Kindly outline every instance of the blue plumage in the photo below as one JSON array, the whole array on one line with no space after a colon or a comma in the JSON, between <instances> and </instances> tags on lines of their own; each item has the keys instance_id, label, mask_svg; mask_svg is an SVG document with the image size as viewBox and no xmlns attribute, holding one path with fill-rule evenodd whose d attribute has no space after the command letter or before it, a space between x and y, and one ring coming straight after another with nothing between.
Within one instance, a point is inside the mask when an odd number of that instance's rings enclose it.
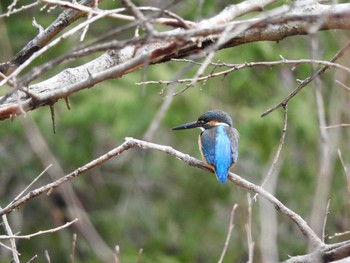
<instances>
[{"instance_id":1,"label":"blue plumage","mask_svg":"<svg viewBox=\"0 0 350 263\"><path fill-rule=\"evenodd\" d=\"M230 137L230 133L233 128L226 126L222 125L218 125L208 129L206 129L201 133L199 141L200 141L200 150L202 154L203 161L209 166L213 167L217 176L218 181L222 183L226 182L228 172L231 166L236 162L237 158L237 146L234 139L231 143Z\"/></svg>"},{"instance_id":2,"label":"blue plumage","mask_svg":"<svg viewBox=\"0 0 350 263\"><path fill-rule=\"evenodd\" d=\"M233 162L229 138L224 130L224 126L220 125L219 125L217 129L218 130L216 138L214 164L215 170L217 177L218 180L223 184L226 180L229 169Z\"/></svg>"},{"instance_id":3,"label":"blue plumage","mask_svg":"<svg viewBox=\"0 0 350 263\"><path fill-rule=\"evenodd\" d=\"M203 162L209 167L214 169L219 182L225 183L227 179L227 175L231 166L232 166L237 162L238 154L238 140L239 136L237 130L232 127L232 120L226 113L218 110L214 110L206 113L199 117L197 121L189 123L173 128L174 130L187 129L199 127L202 131L199 137L199 146Z\"/></svg>"}]
</instances>

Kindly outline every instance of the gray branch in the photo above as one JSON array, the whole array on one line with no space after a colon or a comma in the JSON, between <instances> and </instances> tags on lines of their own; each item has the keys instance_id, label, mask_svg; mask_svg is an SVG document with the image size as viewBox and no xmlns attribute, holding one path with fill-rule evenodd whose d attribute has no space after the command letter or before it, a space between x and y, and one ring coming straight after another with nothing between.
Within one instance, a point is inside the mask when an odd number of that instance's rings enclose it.
<instances>
[{"instance_id":1,"label":"gray branch","mask_svg":"<svg viewBox=\"0 0 350 263\"><path fill-rule=\"evenodd\" d=\"M72 94L83 89L89 88L105 80L120 77L142 67L147 63L151 64L169 61L174 58L179 58L199 53L203 56L207 48L214 44L229 25L232 29L223 43L217 49L228 48L247 43L259 41L279 41L289 36L313 33L322 30L343 29L350 30L350 4L322 5L317 3L310 6L297 6L287 10L282 8L283 12L279 11L267 13L273 15L235 22L222 22L216 15L215 19L208 19L211 23L202 22L187 30L179 29L153 34L152 39L146 42L143 38L131 40L125 43L125 47L108 51L99 57L85 64L72 68L67 68L53 77L39 83L30 85L26 87L17 87L23 91L19 91L15 88L8 94L0 98L0 120L16 116L44 105L51 105L61 98L66 98ZM117 45L113 41L110 46L106 45L106 51ZM30 73L35 75L37 68ZM231 7L225 11L236 10ZM256 7L247 10L256 10ZM18 83L22 83L19 78ZM236 15L240 15L241 11Z\"/></svg>"}]
</instances>

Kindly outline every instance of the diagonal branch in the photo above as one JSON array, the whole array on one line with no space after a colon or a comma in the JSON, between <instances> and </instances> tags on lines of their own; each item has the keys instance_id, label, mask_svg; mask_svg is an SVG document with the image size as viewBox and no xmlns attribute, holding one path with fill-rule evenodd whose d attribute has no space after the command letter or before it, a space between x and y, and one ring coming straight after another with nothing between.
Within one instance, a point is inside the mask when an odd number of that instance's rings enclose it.
<instances>
[{"instance_id":1,"label":"diagonal branch","mask_svg":"<svg viewBox=\"0 0 350 263\"><path fill-rule=\"evenodd\" d=\"M328 245L322 242L322 241L299 215L285 206L275 197L261 187L254 184L233 173L229 173L229 180L238 186L258 194L270 202L274 206L277 211L291 219L298 227L303 234L313 245L313 250L310 254L292 257L285 262L291 263L294 262L330 262L344 258L348 256L350 249L350 241L342 242ZM198 160L186 154L180 152L170 147L126 137L124 143L96 159L75 170L69 174L51 183L31 191L24 196L0 210L0 215L4 215L10 213L32 199L46 192L52 191L54 189L97 166L101 165L110 159L119 156L129 149L136 148L148 150L154 150L166 153L190 165L206 171L213 173L213 171L205 166Z\"/></svg>"},{"instance_id":2,"label":"diagonal branch","mask_svg":"<svg viewBox=\"0 0 350 263\"><path fill-rule=\"evenodd\" d=\"M69 174L51 183L31 191L26 195L16 201L11 203L3 209L0 210L0 215L8 214L15 209L21 206L30 200L44 193L52 190L97 166L101 165L110 159L118 156L129 149L138 148L148 150L155 150L169 154L191 166L193 166L213 173L214 171L207 167L197 159L176 150L171 147L148 142L131 138L125 138L124 143L96 159L75 170ZM285 206L275 197L261 187L254 184L233 173L229 173L229 180L238 186L258 194L266 199L275 206L278 211L289 218L295 223L306 238L316 247L322 247L325 245L322 241L299 215Z\"/></svg>"},{"instance_id":3,"label":"diagonal branch","mask_svg":"<svg viewBox=\"0 0 350 263\"><path fill-rule=\"evenodd\" d=\"M310 263L317 262L319 263L334 262L337 260L343 259L348 257L350 253L350 241L347 241L339 243L325 246L321 249L317 250L309 254L298 256L293 257L283 262L286 263Z\"/></svg>"},{"instance_id":4,"label":"diagonal branch","mask_svg":"<svg viewBox=\"0 0 350 263\"><path fill-rule=\"evenodd\" d=\"M288 96L281 101L281 102L267 110L263 113L262 112L261 117L263 117L269 114L278 108L286 106L289 101L296 95L306 86L315 79L319 76L323 74L324 72L330 68L330 65L324 65L323 67L318 70L311 76L307 78L299 84L297 88L291 92ZM330 61L332 63L333 63L339 58L343 56L350 47L350 41L349 41L334 55Z\"/></svg>"}]
</instances>

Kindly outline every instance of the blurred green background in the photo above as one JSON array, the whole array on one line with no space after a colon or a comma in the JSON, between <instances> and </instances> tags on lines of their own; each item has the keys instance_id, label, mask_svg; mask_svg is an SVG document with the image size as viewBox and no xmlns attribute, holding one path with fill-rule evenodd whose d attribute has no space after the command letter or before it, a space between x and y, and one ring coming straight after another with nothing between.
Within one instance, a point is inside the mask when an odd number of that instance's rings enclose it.
<instances>
[{"instance_id":1,"label":"blurred green background","mask_svg":"<svg viewBox=\"0 0 350 263\"><path fill-rule=\"evenodd\" d=\"M224 245L233 203L239 205L234 218L235 226L224 262L246 262L248 255L245 226L248 219L247 204L247 191L230 184L219 184L214 175L189 166L164 153L133 149L70 182L98 233L111 248L119 245L121 262L136 262L139 249L144 249L138 262L214 262L218 260ZM243 69L225 76L199 83L176 96L150 141L166 145L199 158L197 139L199 131L173 132L170 128L195 119L209 109L222 109L231 115L235 126L240 133L239 160L233 171L253 183L260 184L270 166L281 136L283 124L282 108L263 118L260 114L287 96L298 84L297 79L304 79L312 74L311 65L295 66L260 67ZM121 78L107 81L69 97L72 109L68 111L63 99L55 104L57 133L53 134L49 107L43 107L27 114L26 119L34 121L63 170L68 173L121 144L125 137L143 138L164 100L167 87L160 85L139 86L134 84L144 80L170 80L188 64L184 62L171 62L149 66L146 71L139 70ZM319 168L320 136L314 88L311 83L291 101L288 108L288 130L278 166L278 178L275 196L287 206L302 216L305 220L309 220ZM4 207L45 168L29 143L22 116L15 119L0 122L0 205ZM253 43L219 51L212 62L236 63L279 60L281 55L287 59L310 59L310 38L303 36L288 37L280 42L265 42ZM48 251L53 262L69 262L73 232L78 234L75 262L95 262L100 261L74 226L59 232L17 241L23 263L38 253L39 262L44 262L44 250ZM68 220L67 205L56 190L49 197L44 195L33 200L8 217L14 232L25 234L59 226ZM35 17L40 25L47 27L61 11L59 7L50 13L40 12L38 7L1 20L3 36L0 45L13 49L1 52L1 62L6 61L38 33L31 25L31 18ZM326 233L331 235L349 229L349 200L342 167L336 152L332 152L332 165L330 187L330 213L327 220ZM349 84L349 76L341 71L331 69L321 76L321 89L324 101L327 125L349 122L349 92L334 83L336 79ZM277 214L278 248L281 261L291 255L306 253L307 242L290 219ZM198 1L183 1L171 10L190 21L215 15L232 1L204 1L202 11L197 11ZM321 60L329 60L349 38L349 33L339 31L318 33ZM346 164L350 159L350 128L328 129L332 149L340 149ZM259 238L261 229L258 203L253 202L252 235L255 243L254 262L260 262ZM33 64L42 63L71 49L79 42L77 36L63 42ZM101 26L107 30L113 28L118 21L107 19L91 26L86 40L99 36ZM42 80L67 67L74 67L89 60L92 56L78 61L66 63L44 75ZM9 262L10 254L1 248L0 262ZM100 7L115 8L120 3L105 1ZM40 186L52 180L45 174L35 186ZM338 63L348 67L350 59L347 53ZM193 77L198 67L194 67L181 78ZM3 13L11 1L1 1ZM133 1L138 5L145 5L146 1ZM183 89L186 85L177 85L176 91ZM332 240L339 241L347 236Z\"/></svg>"}]
</instances>

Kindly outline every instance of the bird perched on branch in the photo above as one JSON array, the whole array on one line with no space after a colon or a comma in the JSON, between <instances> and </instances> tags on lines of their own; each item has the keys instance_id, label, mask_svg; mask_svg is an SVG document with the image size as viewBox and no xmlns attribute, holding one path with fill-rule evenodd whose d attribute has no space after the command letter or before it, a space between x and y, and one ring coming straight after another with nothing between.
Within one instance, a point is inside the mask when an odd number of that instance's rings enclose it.
<instances>
[{"instance_id":1,"label":"bird perched on branch","mask_svg":"<svg viewBox=\"0 0 350 263\"><path fill-rule=\"evenodd\" d=\"M184 124L173 128L172 130L179 130L197 128L201 129L198 142L203 162L207 166L214 170L219 182L224 183L226 182L229 169L237 162L238 154L238 144L239 134L236 129L232 127L232 119L227 113L220 110L211 110L200 116L197 121Z\"/></svg>"}]
</instances>

